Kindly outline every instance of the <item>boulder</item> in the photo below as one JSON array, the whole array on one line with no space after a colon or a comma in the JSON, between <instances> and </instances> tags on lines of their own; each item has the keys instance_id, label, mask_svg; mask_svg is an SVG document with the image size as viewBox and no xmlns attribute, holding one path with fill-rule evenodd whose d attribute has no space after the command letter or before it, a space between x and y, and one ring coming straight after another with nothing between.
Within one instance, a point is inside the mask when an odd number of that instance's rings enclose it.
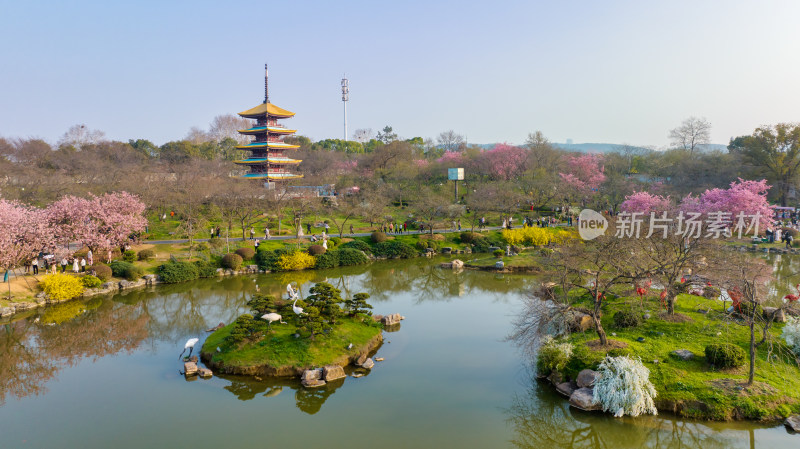
<instances>
[{"instance_id":1,"label":"boulder","mask_svg":"<svg viewBox=\"0 0 800 449\"><path fill-rule=\"evenodd\" d=\"M600 373L590 369L583 369L578 375L576 379L577 385L580 388L589 388L594 386L596 380L600 378Z\"/></svg>"},{"instance_id":2,"label":"boulder","mask_svg":"<svg viewBox=\"0 0 800 449\"><path fill-rule=\"evenodd\" d=\"M105 282L107 283L103 283L101 286L102 289L107 290L115 287L118 288L119 286L119 285L113 282Z\"/></svg>"},{"instance_id":3,"label":"boulder","mask_svg":"<svg viewBox=\"0 0 800 449\"><path fill-rule=\"evenodd\" d=\"M395 314L391 314L389 315L383 316L381 322L386 326L390 326L396 324L398 324L402 318L401 314L396 313Z\"/></svg>"},{"instance_id":4,"label":"boulder","mask_svg":"<svg viewBox=\"0 0 800 449\"><path fill-rule=\"evenodd\" d=\"M671 352L671 354L680 359L686 361L691 360L694 356L693 352L689 350L681 349L677 350L675 350Z\"/></svg>"},{"instance_id":5,"label":"boulder","mask_svg":"<svg viewBox=\"0 0 800 449\"><path fill-rule=\"evenodd\" d=\"M800 415L794 415L789 417L785 420L784 425L788 428L796 432L800 433Z\"/></svg>"},{"instance_id":6,"label":"boulder","mask_svg":"<svg viewBox=\"0 0 800 449\"><path fill-rule=\"evenodd\" d=\"M189 361L191 362L185 362L184 365L184 370L185 376L192 376L197 374L198 370L196 363Z\"/></svg>"},{"instance_id":7,"label":"boulder","mask_svg":"<svg viewBox=\"0 0 800 449\"><path fill-rule=\"evenodd\" d=\"M495 268L499 269L503 269L504 267L504 262L502 261L497 261L495 264Z\"/></svg>"},{"instance_id":8,"label":"boulder","mask_svg":"<svg viewBox=\"0 0 800 449\"><path fill-rule=\"evenodd\" d=\"M226 273L225 272L223 268L218 268L217 267L216 272L218 276L222 276Z\"/></svg>"},{"instance_id":9,"label":"boulder","mask_svg":"<svg viewBox=\"0 0 800 449\"><path fill-rule=\"evenodd\" d=\"M338 365L327 365L323 367L323 377L326 382L330 382L330 381L346 377L346 375L342 367Z\"/></svg>"},{"instance_id":10,"label":"boulder","mask_svg":"<svg viewBox=\"0 0 800 449\"><path fill-rule=\"evenodd\" d=\"M363 362L360 366L363 368L367 369L371 369L373 368L375 364L372 358L367 358L364 363Z\"/></svg>"},{"instance_id":11,"label":"boulder","mask_svg":"<svg viewBox=\"0 0 800 449\"><path fill-rule=\"evenodd\" d=\"M15 312L20 312L20 311L32 309L38 307L38 304L33 302L18 302L16 303L12 303L13 308L14 306Z\"/></svg>"},{"instance_id":12,"label":"boulder","mask_svg":"<svg viewBox=\"0 0 800 449\"><path fill-rule=\"evenodd\" d=\"M464 262L458 259L456 259L451 262L453 270L454 269L462 269L464 266Z\"/></svg>"},{"instance_id":13,"label":"boulder","mask_svg":"<svg viewBox=\"0 0 800 449\"><path fill-rule=\"evenodd\" d=\"M321 368L317 368L319 369L304 370L301 376L301 379L305 385L305 381L321 380L323 372Z\"/></svg>"},{"instance_id":14,"label":"boulder","mask_svg":"<svg viewBox=\"0 0 800 449\"><path fill-rule=\"evenodd\" d=\"M764 318L768 319L773 317L775 322L786 322L786 317L784 311L781 309L773 307L763 307L763 314Z\"/></svg>"},{"instance_id":15,"label":"boulder","mask_svg":"<svg viewBox=\"0 0 800 449\"><path fill-rule=\"evenodd\" d=\"M188 358L189 363L190 362L192 362L196 364L198 363L198 359L199 360L197 355L193 355Z\"/></svg>"},{"instance_id":16,"label":"boulder","mask_svg":"<svg viewBox=\"0 0 800 449\"><path fill-rule=\"evenodd\" d=\"M360 354L358 358L354 360L354 364L360 366L365 363L368 357L367 358L367 354Z\"/></svg>"},{"instance_id":17,"label":"boulder","mask_svg":"<svg viewBox=\"0 0 800 449\"><path fill-rule=\"evenodd\" d=\"M574 391L579 387L573 382L563 382L555 386L556 390L567 397L570 397Z\"/></svg>"},{"instance_id":18,"label":"boulder","mask_svg":"<svg viewBox=\"0 0 800 449\"><path fill-rule=\"evenodd\" d=\"M452 247L445 247L441 248L441 254L451 254L452 252Z\"/></svg>"},{"instance_id":19,"label":"boulder","mask_svg":"<svg viewBox=\"0 0 800 449\"><path fill-rule=\"evenodd\" d=\"M157 277L155 274L148 274L144 276L144 280L147 285L152 285L156 283Z\"/></svg>"},{"instance_id":20,"label":"boulder","mask_svg":"<svg viewBox=\"0 0 800 449\"><path fill-rule=\"evenodd\" d=\"M599 410L601 409L600 405L594 402L593 397L593 390L589 388L579 388L572 393L569 400L570 405L579 409L587 411Z\"/></svg>"},{"instance_id":21,"label":"boulder","mask_svg":"<svg viewBox=\"0 0 800 449\"><path fill-rule=\"evenodd\" d=\"M203 378L209 378L213 376L213 374L211 370L207 368L201 367L199 368L198 369L198 375Z\"/></svg>"},{"instance_id":22,"label":"boulder","mask_svg":"<svg viewBox=\"0 0 800 449\"><path fill-rule=\"evenodd\" d=\"M557 371L553 371L547 378L551 383L551 384L556 385L563 383L565 380L564 375Z\"/></svg>"},{"instance_id":23,"label":"boulder","mask_svg":"<svg viewBox=\"0 0 800 449\"><path fill-rule=\"evenodd\" d=\"M131 283L132 282L125 280L123 280L118 283L120 289L126 289L130 287Z\"/></svg>"},{"instance_id":24,"label":"boulder","mask_svg":"<svg viewBox=\"0 0 800 449\"><path fill-rule=\"evenodd\" d=\"M0 307L0 317L4 317L9 316L15 313L15 309L11 307Z\"/></svg>"}]
</instances>

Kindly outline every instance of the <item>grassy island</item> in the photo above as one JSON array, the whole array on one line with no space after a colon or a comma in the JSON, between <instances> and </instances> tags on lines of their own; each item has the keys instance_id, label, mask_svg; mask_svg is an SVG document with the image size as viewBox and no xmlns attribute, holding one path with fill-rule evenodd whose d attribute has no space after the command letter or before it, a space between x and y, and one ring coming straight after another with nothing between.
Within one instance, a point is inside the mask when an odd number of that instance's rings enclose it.
<instances>
[{"instance_id":1,"label":"grassy island","mask_svg":"<svg viewBox=\"0 0 800 449\"><path fill-rule=\"evenodd\" d=\"M326 282L315 284L306 298L293 301L281 300L269 295L256 294L248 303L252 310L252 314L243 314L232 323L217 330L208 337L201 351L201 356L206 363L218 371L230 374L277 376L298 376L303 370L333 364L344 366L377 349L382 342L382 325L374 320L368 310L372 308L366 301L368 295L364 293L355 294L352 298L342 299L338 290ZM296 307L302 308L300 315L294 311Z\"/></svg>"}]
</instances>

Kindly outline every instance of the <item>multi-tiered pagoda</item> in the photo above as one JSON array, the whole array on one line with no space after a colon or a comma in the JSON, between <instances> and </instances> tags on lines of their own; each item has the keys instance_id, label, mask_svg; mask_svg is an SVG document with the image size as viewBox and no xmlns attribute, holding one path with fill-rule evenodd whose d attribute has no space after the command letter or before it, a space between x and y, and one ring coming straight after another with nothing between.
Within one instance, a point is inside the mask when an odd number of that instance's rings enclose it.
<instances>
[{"instance_id":1,"label":"multi-tiered pagoda","mask_svg":"<svg viewBox=\"0 0 800 449\"><path fill-rule=\"evenodd\" d=\"M247 179L263 179L270 182L299 178L303 176L290 170L302 161L285 156L285 150L296 150L300 146L283 142L284 137L294 134L296 130L287 129L282 125L278 124L278 120L292 117L296 114L269 103L268 88L268 72L265 64L265 98L263 103L253 108L239 113L240 117L256 119L255 125L248 129L238 131L242 134L254 136L254 140L249 144L237 146L237 149L247 150L252 153L246 159L234 161L238 164L249 166L249 171L239 177Z\"/></svg>"}]
</instances>

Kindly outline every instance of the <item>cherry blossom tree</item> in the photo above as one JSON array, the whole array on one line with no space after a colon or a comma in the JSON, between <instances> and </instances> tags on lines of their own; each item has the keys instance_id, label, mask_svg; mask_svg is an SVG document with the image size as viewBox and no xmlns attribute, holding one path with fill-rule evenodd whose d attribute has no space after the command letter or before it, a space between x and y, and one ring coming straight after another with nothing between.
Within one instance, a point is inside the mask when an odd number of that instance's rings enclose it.
<instances>
[{"instance_id":1,"label":"cherry blossom tree","mask_svg":"<svg viewBox=\"0 0 800 449\"><path fill-rule=\"evenodd\" d=\"M44 211L15 202L0 199L0 268L10 270L30 260L43 250L48 248L53 242Z\"/></svg>"},{"instance_id":2,"label":"cherry blossom tree","mask_svg":"<svg viewBox=\"0 0 800 449\"><path fill-rule=\"evenodd\" d=\"M600 186L606 179L604 172L603 159L602 155L588 153L578 156L570 156L566 158L566 162L568 169L568 173L559 173L563 181L571 187L577 194L585 199L587 197L598 191Z\"/></svg>"},{"instance_id":3,"label":"cherry blossom tree","mask_svg":"<svg viewBox=\"0 0 800 449\"><path fill-rule=\"evenodd\" d=\"M489 170L491 176L503 180L509 180L516 177L525 171L528 152L522 148L503 143L504 144L496 144L493 149L488 151L484 154Z\"/></svg>"},{"instance_id":4,"label":"cherry blossom tree","mask_svg":"<svg viewBox=\"0 0 800 449\"><path fill-rule=\"evenodd\" d=\"M623 212L631 212L629 213L640 212L646 216L653 212L658 213L668 211L672 208L669 197L665 197L658 195L654 195L644 191L640 192L636 192L625 197L625 201L619 206Z\"/></svg>"},{"instance_id":5,"label":"cherry blossom tree","mask_svg":"<svg viewBox=\"0 0 800 449\"><path fill-rule=\"evenodd\" d=\"M441 157L436 162L447 164L463 164L465 161L463 153L454 151L445 151Z\"/></svg>"},{"instance_id":6,"label":"cherry blossom tree","mask_svg":"<svg viewBox=\"0 0 800 449\"><path fill-rule=\"evenodd\" d=\"M732 182L729 189L722 189L718 188L707 190L698 197L693 197L689 195L683 199L680 205L680 210L686 212L698 212L706 215L713 212L721 212L730 214L729 220L735 224L740 213L747 216L758 214L760 218L759 229L766 229L772 219L773 211L770 207L767 198L767 192L770 188L765 179L760 181L746 180L739 178L738 182Z\"/></svg>"}]
</instances>

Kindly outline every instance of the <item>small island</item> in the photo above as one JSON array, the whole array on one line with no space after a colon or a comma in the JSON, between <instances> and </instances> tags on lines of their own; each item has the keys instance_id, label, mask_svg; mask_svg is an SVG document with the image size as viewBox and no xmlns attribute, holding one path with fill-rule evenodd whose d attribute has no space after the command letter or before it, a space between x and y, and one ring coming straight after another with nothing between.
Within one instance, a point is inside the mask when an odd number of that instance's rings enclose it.
<instances>
[{"instance_id":1,"label":"small island","mask_svg":"<svg viewBox=\"0 0 800 449\"><path fill-rule=\"evenodd\" d=\"M241 375L291 377L303 375L304 371L333 366L345 367L351 364L370 368L371 364L366 361L383 344L382 332L384 325L390 325L401 318L398 314L385 317L372 316L367 293L358 293L347 299L342 299L340 291L325 281L312 286L309 296L302 300L297 297L287 300L278 299L271 295L257 294L247 303L253 313L240 315L234 322L215 331L206 339L201 351L201 358L207 366L219 373Z\"/></svg>"}]
</instances>

